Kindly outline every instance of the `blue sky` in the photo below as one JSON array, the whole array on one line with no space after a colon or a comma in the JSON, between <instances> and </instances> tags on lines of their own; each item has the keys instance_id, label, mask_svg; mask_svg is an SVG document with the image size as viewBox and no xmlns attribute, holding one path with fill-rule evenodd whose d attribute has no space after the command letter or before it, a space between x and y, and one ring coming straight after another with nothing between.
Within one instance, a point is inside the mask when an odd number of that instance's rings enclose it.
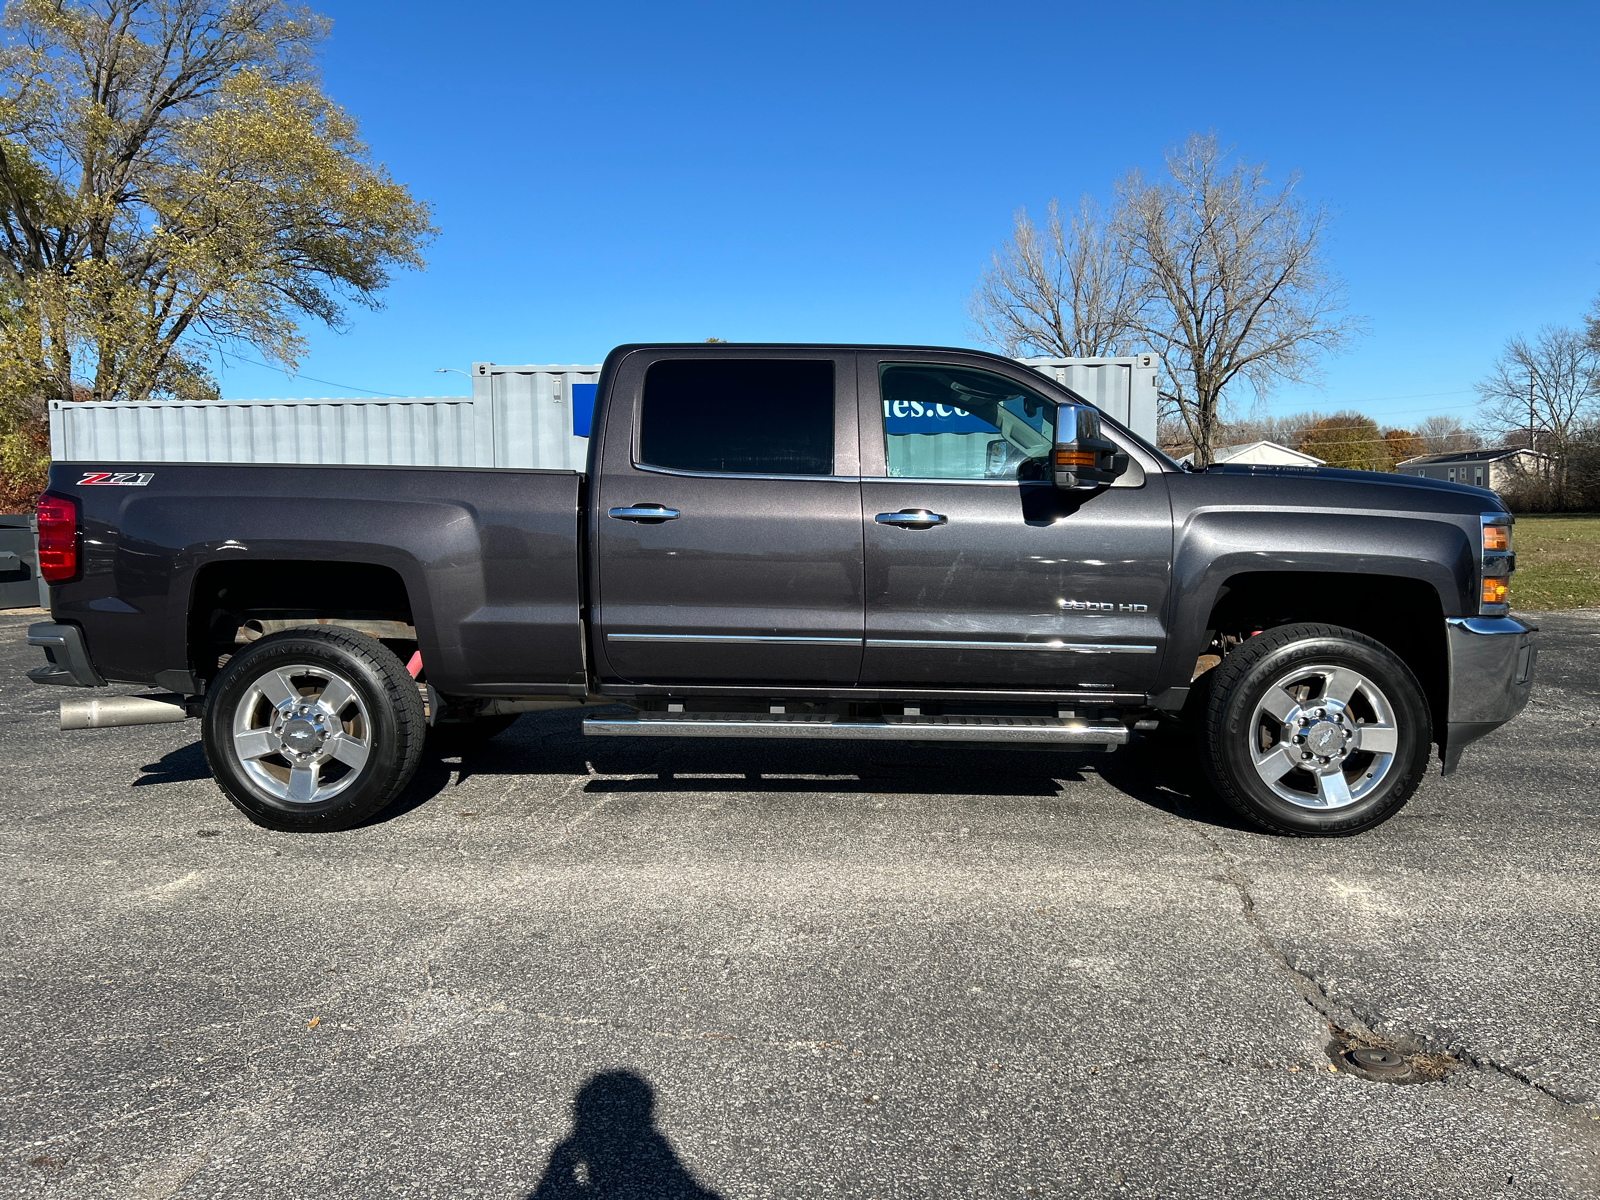
<instances>
[{"instance_id":1,"label":"blue sky","mask_svg":"<svg viewBox=\"0 0 1600 1200\"><path fill-rule=\"evenodd\" d=\"M1600 6L1592 4L794 4L436 4L327 0L314 6L336 22L323 62L327 90L358 117L378 159L435 208L441 232L425 273L399 276L380 312L355 311L348 332L314 331L299 380L240 362L223 372L224 396L461 394L467 380L432 370L474 362L595 363L619 341L705 339L973 344L962 305L1019 204L1041 214L1050 196L1102 195L1128 167L1158 168L1164 146L1209 128L1279 176L1298 168L1305 196L1337 212L1328 254L1371 332L1327 365L1322 387L1278 389L1269 412L1350 406L1402 423L1436 410L1471 419L1474 385L1507 337L1547 322L1576 323L1600 290Z\"/></svg>"}]
</instances>

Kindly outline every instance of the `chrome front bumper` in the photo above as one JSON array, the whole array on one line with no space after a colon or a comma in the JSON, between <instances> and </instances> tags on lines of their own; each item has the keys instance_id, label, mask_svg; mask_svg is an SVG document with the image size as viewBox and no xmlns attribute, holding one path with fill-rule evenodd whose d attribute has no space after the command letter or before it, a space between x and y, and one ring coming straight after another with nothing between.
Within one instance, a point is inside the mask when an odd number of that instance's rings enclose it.
<instances>
[{"instance_id":1,"label":"chrome front bumper","mask_svg":"<svg viewBox=\"0 0 1600 1200\"><path fill-rule=\"evenodd\" d=\"M1450 684L1448 718L1442 746L1443 774L1453 772L1466 745L1485 736L1520 713L1530 697L1537 652L1533 640L1536 629L1511 618L1472 617L1447 619Z\"/></svg>"}]
</instances>

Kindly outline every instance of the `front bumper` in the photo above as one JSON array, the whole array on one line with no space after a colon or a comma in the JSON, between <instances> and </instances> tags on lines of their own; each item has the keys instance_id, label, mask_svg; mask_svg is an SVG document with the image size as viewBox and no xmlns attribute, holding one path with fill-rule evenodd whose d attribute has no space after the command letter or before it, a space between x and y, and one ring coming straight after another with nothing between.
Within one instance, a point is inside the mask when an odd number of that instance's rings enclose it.
<instances>
[{"instance_id":1,"label":"front bumper","mask_svg":"<svg viewBox=\"0 0 1600 1200\"><path fill-rule=\"evenodd\" d=\"M37 684L83 687L105 687L105 681L94 668L84 643L82 630L73 624L37 623L28 628L27 643L44 649L48 664L26 672L28 678Z\"/></svg>"},{"instance_id":2,"label":"front bumper","mask_svg":"<svg viewBox=\"0 0 1600 1200\"><path fill-rule=\"evenodd\" d=\"M1526 704L1531 693L1537 650L1533 640L1536 629L1511 618L1472 617L1447 619L1450 684L1448 719L1442 746L1443 774L1450 774L1457 765L1462 749L1515 717Z\"/></svg>"}]
</instances>

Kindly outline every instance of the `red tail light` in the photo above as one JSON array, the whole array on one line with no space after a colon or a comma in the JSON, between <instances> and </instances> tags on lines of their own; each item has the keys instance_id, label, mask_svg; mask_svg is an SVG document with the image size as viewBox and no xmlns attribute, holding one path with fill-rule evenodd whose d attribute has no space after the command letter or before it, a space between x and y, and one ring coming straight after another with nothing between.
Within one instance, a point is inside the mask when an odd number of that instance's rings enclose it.
<instances>
[{"instance_id":1,"label":"red tail light","mask_svg":"<svg viewBox=\"0 0 1600 1200\"><path fill-rule=\"evenodd\" d=\"M59 581L71 578L77 571L77 504L69 499L47 495L40 498L37 507L38 548L40 573L48 581Z\"/></svg>"}]
</instances>

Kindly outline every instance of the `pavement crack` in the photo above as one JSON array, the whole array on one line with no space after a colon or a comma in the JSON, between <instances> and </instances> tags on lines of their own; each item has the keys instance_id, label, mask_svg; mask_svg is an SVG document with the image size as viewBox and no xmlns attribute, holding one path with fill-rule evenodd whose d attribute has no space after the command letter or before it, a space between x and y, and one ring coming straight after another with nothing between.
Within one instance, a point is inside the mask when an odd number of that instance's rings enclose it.
<instances>
[{"instance_id":1,"label":"pavement crack","mask_svg":"<svg viewBox=\"0 0 1600 1200\"><path fill-rule=\"evenodd\" d=\"M1441 1079L1457 1064L1510 1080L1565 1109L1588 1107L1586 1099L1567 1095L1540 1082L1527 1073L1454 1043L1454 1039L1431 1030L1411 1031L1401 1038L1380 1033L1351 1007L1332 998L1315 977L1293 965L1287 955L1267 931L1257 909L1249 883L1233 859L1207 830L1192 828L1221 869L1222 877L1238 894L1243 918L1252 936L1272 964L1281 971L1304 1001L1327 1022L1332 1041L1329 1057L1341 1062L1340 1047L1382 1047L1400 1051L1411 1063L1421 1078Z\"/></svg>"},{"instance_id":2,"label":"pavement crack","mask_svg":"<svg viewBox=\"0 0 1600 1200\"><path fill-rule=\"evenodd\" d=\"M1314 977L1294 966L1277 942L1268 934L1255 906L1255 901L1248 882L1238 869L1236 863L1206 830L1195 828L1196 833L1220 867L1224 879L1237 893L1240 899L1243 918L1257 944L1271 963L1281 971L1304 1001L1336 1030L1348 1030L1370 1038L1375 1037L1371 1029L1350 1008L1334 1001Z\"/></svg>"},{"instance_id":3,"label":"pavement crack","mask_svg":"<svg viewBox=\"0 0 1600 1200\"><path fill-rule=\"evenodd\" d=\"M1532 1090L1563 1106L1588 1111L1591 1103L1583 1098L1562 1093L1540 1082L1525 1072L1469 1050L1462 1049L1454 1051L1455 1056L1475 1070L1496 1074Z\"/></svg>"}]
</instances>

